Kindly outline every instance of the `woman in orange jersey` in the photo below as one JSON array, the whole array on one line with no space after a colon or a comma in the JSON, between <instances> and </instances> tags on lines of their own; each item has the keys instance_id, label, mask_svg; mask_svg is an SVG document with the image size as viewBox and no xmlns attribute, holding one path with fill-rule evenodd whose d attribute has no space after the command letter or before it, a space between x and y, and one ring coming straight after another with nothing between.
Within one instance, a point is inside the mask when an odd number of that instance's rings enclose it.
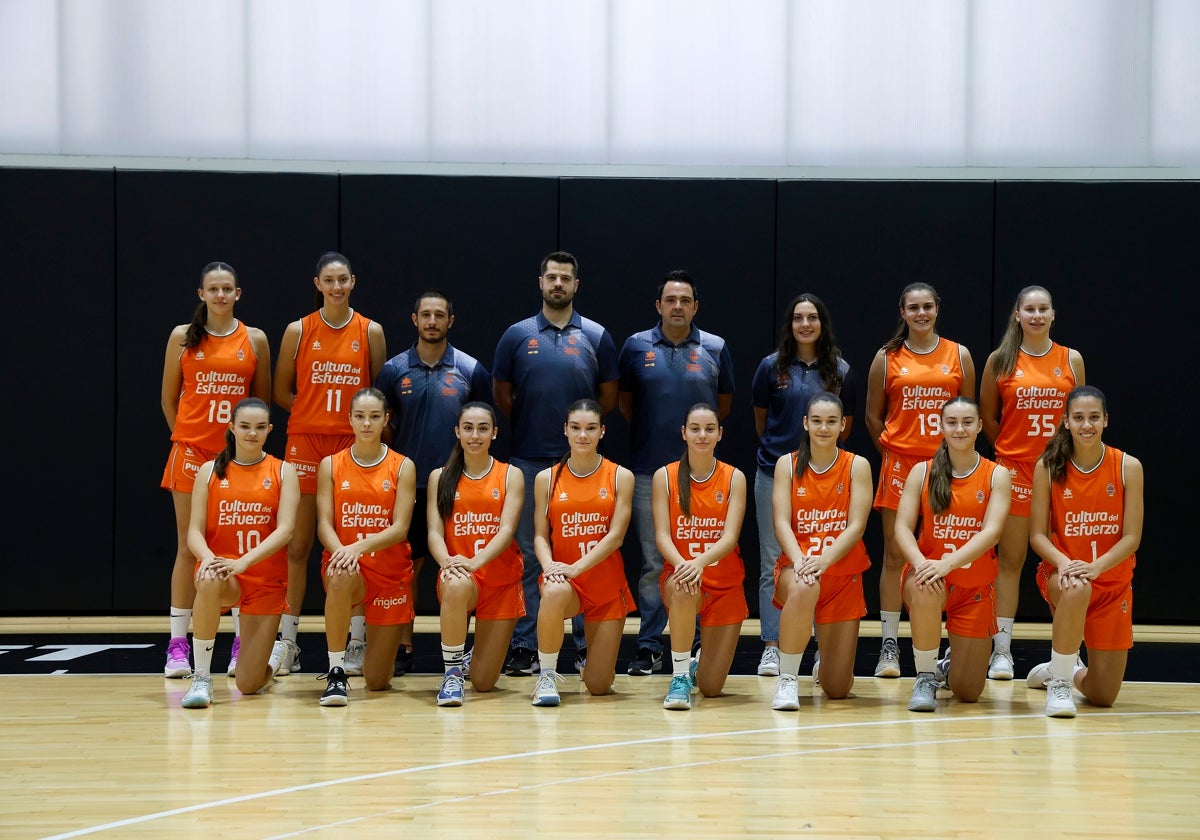
<instances>
[{"instance_id":1,"label":"woman in orange jersey","mask_svg":"<svg viewBox=\"0 0 1200 840\"><path fill-rule=\"evenodd\" d=\"M325 618L328 659L327 685L319 701L322 706L346 706L349 698L345 665L352 610L362 608L369 642L361 668L368 690L386 690L390 685L403 626L414 619L412 588L413 566L407 538L415 497L416 469L411 460L389 448L381 438L390 416L385 394L370 386L356 392L349 402L349 424L354 434L354 444L322 460L318 470L316 499L319 537L324 547L321 570L325 594Z\"/></svg>"},{"instance_id":2,"label":"woman in orange jersey","mask_svg":"<svg viewBox=\"0 0 1200 840\"><path fill-rule=\"evenodd\" d=\"M470 678L476 691L487 692L495 686L505 661L516 620L526 614L522 584L523 559L514 538L524 500L524 478L521 471L491 457L490 447L498 432L494 409L485 402L471 401L461 408L455 428L456 442L444 467L433 470L429 477L428 513L430 553L439 565L438 587L444 677L436 699L439 706L461 706L464 701L464 653L471 612L475 613L475 636L470 665Z\"/></svg>"},{"instance_id":3,"label":"woman in orange jersey","mask_svg":"<svg viewBox=\"0 0 1200 840\"><path fill-rule=\"evenodd\" d=\"M709 404L699 403L689 407L681 432L686 447L679 461L660 467L653 476L652 503L657 548L665 561L659 581L668 615L673 675L663 705L665 709L690 710L692 691L697 689L707 697L719 696L725 684L748 609L743 586L745 572L738 541L746 507L746 478L741 471L715 458L715 449L723 433L716 410ZM699 615L702 657L693 660L691 650Z\"/></svg>"},{"instance_id":4,"label":"woman in orange jersey","mask_svg":"<svg viewBox=\"0 0 1200 840\"><path fill-rule=\"evenodd\" d=\"M160 486L172 493L178 544L171 579L170 636L163 676L179 678L191 674L188 633L195 596L194 573L196 558L187 545L194 480L201 465L222 450L235 403L250 395L269 402L271 373L270 350L265 333L234 318L234 307L242 292L234 269L224 261L206 264L200 275L199 304L190 323L176 326L169 337L163 366L161 404L171 435L172 446ZM227 674L234 677L239 649L238 614L235 609L233 650Z\"/></svg>"},{"instance_id":5,"label":"woman in orange jersey","mask_svg":"<svg viewBox=\"0 0 1200 840\"><path fill-rule=\"evenodd\" d=\"M981 428L978 405L967 397L955 397L945 403L939 416L942 441L933 459L915 465L907 476L895 522L896 545L906 563L902 571L902 586L908 611L917 676L908 707L909 711L934 712L937 688L943 683L963 702L976 702L984 687L995 625L995 581L998 566L994 550L1008 512L1012 487L1008 471L979 455L974 447ZM949 648L945 660L937 661L944 611L955 666L951 669Z\"/></svg>"},{"instance_id":6,"label":"woman in orange jersey","mask_svg":"<svg viewBox=\"0 0 1200 840\"><path fill-rule=\"evenodd\" d=\"M1013 486L1012 505L997 549L999 572L996 584L997 608L997 627L988 674L990 679L1010 680L1014 677L1011 650L1012 630L1018 604L1020 576L1029 548L1029 516L1034 466L1049 439L1059 427L1069 390L1086 382L1082 354L1052 341L1049 333L1056 316L1049 291L1039 286L1030 286L1020 290L1000 346L989 355L981 376L980 405L984 433L992 444L999 464L1009 470Z\"/></svg>"},{"instance_id":7,"label":"woman in orange jersey","mask_svg":"<svg viewBox=\"0 0 1200 840\"><path fill-rule=\"evenodd\" d=\"M313 281L316 288L316 310L288 325L282 339L273 386L274 401L289 413L285 459L297 467L302 495L294 536L288 547L289 575L288 609L281 622L281 632L288 654L279 672L283 676L299 668L298 626L307 582L307 567L314 539L316 520L317 469L322 459L352 445L355 437L347 421L351 397L360 389L371 385L388 357L382 326L350 308L350 295L357 282L347 258L335 251L320 256ZM346 668L349 674L361 673L363 650L356 634ZM361 617L351 624L357 633L366 632Z\"/></svg>"},{"instance_id":8,"label":"woman in orange jersey","mask_svg":"<svg viewBox=\"0 0 1200 840\"><path fill-rule=\"evenodd\" d=\"M1143 467L1137 459L1102 442L1102 435L1108 420L1105 396L1097 387L1079 386L1069 393L1062 423L1035 467L1030 523L1031 545L1040 558L1037 583L1053 614L1051 661L1032 668L1027 680L1030 687L1048 690L1046 715L1056 717L1074 717L1076 710L1072 689L1076 687L1093 706L1112 706L1122 685L1129 650L1133 645L1131 584L1143 523ZM1087 667L1077 659L1081 641L1087 644Z\"/></svg>"},{"instance_id":9,"label":"woman in orange jersey","mask_svg":"<svg viewBox=\"0 0 1200 840\"><path fill-rule=\"evenodd\" d=\"M625 618L636 606L626 580L620 547L632 516L633 473L600 455L598 445L604 434L601 405L593 399L580 399L569 406L563 430L571 448L557 465L540 471L535 478L535 550L542 569L541 598L537 621L540 674L532 695L533 706L558 706L559 700L557 666L564 635L563 620L583 613L588 655L582 676L589 693L601 696L612 687Z\"/></svg>"},{"instance_id":10,"label":"woman in orange jersey","mask_svg":"<svg viewBox=\"0 0 1200 840\"><path fill-rule=\"evenodd\" d=\"M226 608L240 608L242 643L236 677L238 691L253 695L269 683L285 651L275 638L285 604L287 581L286 545L291 536L300 494L295 468L263 451L271 427L267 402L251 396L233 406L224 449L200 467L195 479L187 541L196 561L193 570L196 592L193 608L195 668L191 686L181 702L184 708L204 708L212 703L211 661L221 613Z\"/></svg>"},{"instance_id":11,"label":"woman in orange jersey","mask_svg":"<svg viewBox=\"0 0 1200 840\"><path fill-rule=\"evenodd\" d=\"M867 612L861 574L871 565L862 537L871 508L872 491L870 467L866 459L837 447L846 422L841 400L830 392L820 392L811 398L803 422L805 433L796 452L779 457L774 471L773 508L777 538L782 550L775 567L775 602L781 610L780 637L781 667L772 709L792 711L799 709L797 675L815 623L821 656L819 683L828 698L846 698L852 686L860 619ZM815 662L813 682L818 682Z\"/></svg>"},{"instance_id":12,"label":"woman in orange jersey","mask_svg":"<svg viewBox=\"0 0 1200 840\"><path fill-rule=\"evenodd\" d=\"M882 457L874 507L880 511L884 544L879 587L882 647L874 673L876 677L900 677L898 637L902 596L900 576L904 561L894 540L896 513L907 474L916 463L931 458L941 441L940 407L950 398L961 395L973 399L977 390L974 364L967 348L940 336L935 328L941 300L929 284L914 283L903 289L900 300L900 321L894 336L878 351L869 370L865 423Z\"/></svg>"}]
</instances>

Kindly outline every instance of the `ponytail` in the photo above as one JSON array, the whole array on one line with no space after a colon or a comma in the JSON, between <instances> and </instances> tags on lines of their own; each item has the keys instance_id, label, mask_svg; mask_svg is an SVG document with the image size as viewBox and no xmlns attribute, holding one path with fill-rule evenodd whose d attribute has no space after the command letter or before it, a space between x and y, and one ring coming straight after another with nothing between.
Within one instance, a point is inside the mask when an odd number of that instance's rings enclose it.
<instances>
[{"instance_id":1,"label":"ponytail","mask_svg":"<svg viewBox=\"0 0 1200 840\"><path fill-rule=\"evenodd\" d=\"M935 514L940 514L948 508L951 497L951 489L952 467L949 456L948 446L944 438L930 463L928 479L928 491L930 506Z\"/></svg>"}]
</instances>

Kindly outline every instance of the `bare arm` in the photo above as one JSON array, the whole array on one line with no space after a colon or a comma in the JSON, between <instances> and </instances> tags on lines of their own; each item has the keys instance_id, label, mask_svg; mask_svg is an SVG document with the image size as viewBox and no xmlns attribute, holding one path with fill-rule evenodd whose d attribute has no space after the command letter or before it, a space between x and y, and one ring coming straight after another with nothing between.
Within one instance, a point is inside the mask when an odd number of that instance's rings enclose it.
<instances>
[{"instance_id":1,"label":"bare arm","mask_svg":"<svg viewBox=\"0 0 1200 840\"><path fill-rule=\"evenodd\" d=\"M173 329L167 343L164 361L161 389L161 407L170 431L173 432L177 417L179 401L182 388L182 380L181 357L183 350L182 342L186 333L187 325L179 325Z\"/></svg>"},{"instance_id":2,"label":"bare arm","mask_svg":"<svg viewBox=\"0 0 1200 840\"><path fill-rule=\"evenodd\" d=\"M755 425L756 433L760 440L765 432L766 423L768 411L766 408L762 408L754 406Z\"/></svg>"},{"instance_id":3,"label":"bare arm","mask_svg":"<svg viewBox=\"0 0 1200 840\"><path fill-rule=\"evenodd\" d=\"M624 391L620 391L618 397L618 407L621 414L628 422L632 422L633 406L633 396L632 392Z\"/></svg>"},{"instance_id":4,"label":"bare arm","mask_svg":"<svg viewBox=\"0 0 1200 840\"><path fill-rule=\"evenodd\" d=\"M500 525L497 532L486 545L475 554L471 564L472 569L476 571L503 553L513 542L524 501L524 476L521 470L510 466L506 480L504 504L502 508Z\"/></svg>"},{"instance_id":5,"label":"bare arm","mask_svg":"<svg viewBox=\"0 0 1200 840\"><path fill-rule=\"evenodd\" d=\"M257 360L251 391L252 396L262 399L268 406L272 403L271 374L271 355L269 343L266 334L259 328L248 328L249 337L256 354Z\"/></svg>"},{"instance_id":6,"label":"bare arm","mask_svg":"<svg viewBox=\"0 0 1200 840\"><path fill-rule=\"evenodd\" d=\"M882 348L874 357L868 373L868 382L866 402L865 421L868 433L875 447L882 453L880 438L884 430L887 408L887 398L885 388L886 356Z\"/></svg>"},{"instance_id":7,"label":"bare arm","mask_svg":"<svg viewBox=\"0 0 1200 840\"><path fill-rule=\"evenodd\" d=\"M295 359L299 344L302 328L301 321L297 320L288 325L281 342L279 357L276 364L272 386L274 402L286 411L291 411L295 398L296 374Z\"/></svg>"},{"instance_id":8,"label":"bare arm","mask_svg":"<svg viewBox=\"0 0 1200 840\"><path fill-rule=\"evenodd\" d=\"M971 399L975 399L977 391L977 384L976 373L973 359L968 349L963 345L959 343L960 361L963 371L963 380L960 387L959 395L967 397Z\"/></svg>"},{"instance_id":9,"label":"bare arm","mask_svg":"<svg viewBox=\"0 0 1200 840\"><path fill-rule=\"evenodd\" d=\"M718 394L716 408L719 419L723 420L730 414L732 407L732 396L731 392L726 394Z\"/></svg>"},{"instance_id":10,"label":"bare arm","mask_svg":"<svg viewBox=\"0 0 1200 840\"><path fill-rule=\"evenodd\" d=\"M983 432L990 443L994 446L1000 430L999 420L1002 406L996 379L995 363L996 353L992 352L989 356L985 364L981 378L979 400L979 407Z\"/></svg>"},{"instance_id":11,"label":"bare arm","mask_svg":"<svg viewBox=\"0 0 1200 840\"><path fill-rule=\"evenodd\" d=\"M602 408L605 414L617 409L618 403L618 394L619 380L612 380L612 381L600 383L598 390L598 401Z\"/></svg>"},{"instance_id":12,"label":"bare arm","mask_svg":"<svg viewBox=\"0 0 1200 840\"><path fill-rule=\"evenodd\" d=\"M1086 384L1085 368L1083 357L1077 350L1069 349L1069 363L1075 376L1076 386L1082 386Z\"/></svg>"},{"instance_id":13,"label":"bare arm","mask_svg":"<svg viewBox=\"0 0 1200 840\"><path fill-rule=\"evenodd\" d=\"M872 506L874 495L870 467L865 458L856 455L852 464L851 477L851 496L848 511L847 526L831 545L823 550L817 562L819 573L822 573L844 557L858 544L864 532Z\"/></svg>"},{"instance_id":14,"label":"bare arm","mask_svg":"<svg viewBox=\"0 0 1200 840\"><path fill-rule=\"evenodd\" d=\"M378 322L371 321L368 326L368 340L370 355L370 370L369 385L374 383L387 360L386 340L383 328Z\"/></svg>"},{"instance_id":15,"label":"bare arm","mask_svg":"<svg viewBox=\"0 0 1200 840\"><path fill-rule=\"evenodd\" d=\"M511 417L513 404L513 383L497 380L493 380L493 395L495 404L498 410L506 416Z\"/></svg>"},{"instance_id":16,"label":"bare arm","mask_svg":"<svg viewBox=\"0 0 1200 840\"><path fill-rule=\"evenodd\" d=\"M667 471L664 466L655 472L652 479L652 505L655 541L655 545L663 559L664 564L677 568L686 560L674 544L671 531L669 496L670 491L667 481Z\"/></svg>"},{"instance_id":17,"label":"bare arm","mask_svg":"<svg viewBox=\"0 0 1200 840\"><path fill-rule=\"evenodd\" d=\"M793 472L792 455L788 453L778 457L775 465L772 489L772 514L776 539L783 553L791 562L794 568L798 568L808 559L804 549L799 543L792 522L792 510L791 501Z\"/></svg>"}]
</instances>

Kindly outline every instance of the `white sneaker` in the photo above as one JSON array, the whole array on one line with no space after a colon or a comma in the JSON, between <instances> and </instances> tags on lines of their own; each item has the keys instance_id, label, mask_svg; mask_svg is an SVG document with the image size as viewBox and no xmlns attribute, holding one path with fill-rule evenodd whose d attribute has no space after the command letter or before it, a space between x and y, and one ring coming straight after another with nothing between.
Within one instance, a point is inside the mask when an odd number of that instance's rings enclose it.
<instances>
[{"instance_id":1,"label":"white sneaker","mask_svg":"<svg viewBox=\"0 0 1200 840\"><path fill-rule=\"evenodd\" d=\"M884 638L874 674L875 677L892 678L898 678L901 674L899 659L898 643L896 639Z\"/></svg>"},{"instance_id":2,"label":"white sneaker","mask_svg":"<svg viewBox=\"0 0 1200 840\"><path fill-rule=\"evenodd\" d=\"M300 650L295 642L285 639L275 641L272 652L279 655L279 664L275 672L275 676L285 676L300 670L299 664Z\"/></svg>"},{"instance_id":3,"label":"white sneaker","mask_svg":"<svg viewBox=\"0 0 1200 840\"><path fill-rule=\"evenodd\" d=\"M211 705L213 693L212 678L208 673L196 673L192 678L191 685L181 701L182 708L206 708Z\"/></svg>"},{"instance_id":4,"label":"white sneaker","mask_svg":"<svg viewBox=\"0 0 1200 840\"><path fill-rule=\"evenodd\" d=\"M951 664L951 650L948 646L944 657L936 661L935 666L935 676L938 678L939 688L943 688L948 689L948 676Z\"/></svg>"},{"instance_id":5,"label":"white sneaker","mask_svg":"<svg viewBox=\"0 0 1200 840\"><path fill-rule=\"evenodd\" d=\"M556 684L563 679L554 671L542 671L539 675L537 682L531 696L531 705L544 707L559 706L561 699Z\"/></svg>"},{"instance_id":6,"label":"white sneaker","mask_svg":"<svg viewBox=\"0 0 1200 840\"><path fill-rule=\"evenodd\" d=\"M781 674L778 678L776 691L772 703L772 709L779 711L797 711L800 707L798 696L798 679L795 675L787 674Z\"/></svg>"},{"instance_id":7,"label":"white sneaker","mask_svg":"<svg viewBox=\"0 0 1200 840\"><path fill-rule=\"evenodd\" d=\"M1026 680L1028 688L1039 690L1045 690L1051 678L1050 669L1051 665L1049 661L1035 666L1029 672Z\"/></svg>"},{"instance_id":8,"label":"white sneaker","mask_svg":"<svg viewBox=\"0 0 1200 840\"><path fill-rule=\"evenodd\" d=\"M345 650L344 664L343 671L348 676L362 676L363 663L365 658L365 642L356 640L350 640Z\"/></svg>"},{"instance_id":9,"label":"white sneaker","mask_svg":"<svg viewBox=\"0 0 1200 840\"><path fill-rule=\"evenodd\" d=\"M991 657L987 674L988 679L1006 681L1014 679L1014 662L1010 652L994 651Z\"/></svg>"},{"instance_id":10,"label":"white sneaker","mask_svg":"<svg viewBox=\"0 0 1200 840\"><path fill-rule=\"evenodd\" d=\"M757 676L779 676L780 657L779 648L776 646L766 646L763 652L757 667Z\"/></svg>"},{"instance_id":11,"label":"white sneaker","mask_svg":"<svg viewBox=\"0 0 1200 840\"><path fill-rule=\"evenodd\" d=\"M937 677L931 672L918 673L907 709L912 712L933 712L936 708Z\"/></svg>"},{"instance_id":12,"label":"white sneaker","mask_svg":"<svg viewBox=\"0 0 1200 840\"><path fill-rule=\"evenodd\" d=\"M1048 695L1045 710L1045 716L1063 718L1074 718L1076 714L1076 705L1073 698L1073 688L1070 682L1059 678L1050 680L1045 686Z\"/></svg>"},{"instance_id":13,"label":"white sneaker","mask_svg":"<svg viewBox=\"0 0 1200 840\"><path fill-rule=\"evenodd\" d=\"M820 653L818 649L815 656L812 672L813 689L820 688L820 683L819 671L820 663Z\"/></svg>"}]
</instances>

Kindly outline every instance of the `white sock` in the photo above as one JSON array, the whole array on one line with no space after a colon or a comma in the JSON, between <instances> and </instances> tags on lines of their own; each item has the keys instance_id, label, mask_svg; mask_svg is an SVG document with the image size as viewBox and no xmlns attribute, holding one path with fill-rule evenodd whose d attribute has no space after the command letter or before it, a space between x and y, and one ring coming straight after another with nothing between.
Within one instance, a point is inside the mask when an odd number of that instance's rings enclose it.
<instances>
[{"instance_id":1,"label":"white sock","mask_svg":"<svg viewBox=\"0 0 1200 840\"><path fill-rule=\"evenodd\" d=\"M690 649L683 651L671 650L672 670L673 676L684 675L688 675L692 658Z\"/></svg>"},{"instance_id":2,"label":"white sock","mask_svg":"<svg viewBox=\"0 0 1200 840\"><path fill-rule=\"evenodd\" d=\"M1057 679L1062 679L1070 683L1073 681L1073 677L1076 665L1077 653L1062 654L1052 650L1050 664L1050 673L1052 678Z\"/></svg>"},{"instance_id":3,"label":"white sock","mask_svg":"<svg viewBox=\"0 0 1200 840\"><path fill-rule=\"evenodd\" d=\"M1011 655L1010 649L1014 622L1014 618L997 618L997 624L998 630L993 636L993 647L995 652L1007 654Z\"/></svg>"},{"instance_id":4,"label":"white sock","mask_svg":"<svg viewBox=\"0 0 1200 840\"><path fill-rule=\"evenodd\" d=\"M350 636L351 640L356 641L365 642L366 638L366 623L365 616L356 616L351 616L350 627Z\"/></svg>"},{"instance_id":5,"label":"white sock","mask_svg":"<svg viewBox=\"0 0 1200 840\"><path fill-rule=\"evenodd\" d=\"M280 638L291 641L294 643L298 641L298 625L300 618L298 615L282 614L280 624Z\"/></svg>"},{"instance_id":6,"label":"white sock","mask_svg":"<svg viewBox=\"0 0 1200 840\"><path fill-rule=\"evenodd\" d=\"M193 637L193 645L194 669L197 674L209 674L211 671L211 665L215 643L215 639L204 640Z\"/></svg>"},{"instance_id":7,"label":"white sock","mask_svg":"<svg viewBox=\"0 0 1200 840\"><path fill-rule=\"evenodd\" d=\"M345 662L345 650L340 651L328 651L329 669L331 670L336 667L339 668L344 668Z\"/></svg>"},{"instance_id":8,"label":"white sock","mask_svg":"<svg viewBox=\"0 0 1200 840\"><path fill-rule=\"evenodd\" d=\"M231 612L234 635L240 637L240 607L232 607Z\"/></svg>"},{"instance_id":9,"label":"white sock","mask_svg":"<svg viewBox=\"0 0 1200 840\"><path fill-rule=\"evenodd\" d=\"M913 651L915 668L917 673L931 673L935 672L938 653L938 649L926 650L920 650L914 647Z\"/></svg>"},{"instance_id":10,"label":"white sock","mask_svg":"<svg viewBox=\"0 0 1200 840\"><path fill-rule=\"evenodd\" d=\"M551 653L542 652L539 648L538 653L538 659L541 673L552 672L557 672L557 667L559 655L558 651Z\"/></svg>"},{"instance_id":11,"label":"white sock","mask_svg":"<svg viewBox=\"0 0 1200 840\"><path fill-rule=\"evenodd\" d=\"M780 674L798 675L800 670L803 656L803 652L795 654L785 653L780 649Z\"/></svg>"},{"instance_id":12,"label":"white sock","mask_svg":"<svg viewBox=\"0 0 1200 840\"><path fill-rule=\"evenodd\" d=\"M446 645L444 642L441 646L444 669L447 673L452 669L456 668L461 670L465 649L465 642L458 645Z\"/></svg>"},{"instance_id":13,"label":"white sock","mask_svg":"<svg viewBox=\"0 0 1200 840\"><path fill-rule=\"evenodd\" d=\"M193 610L189 608L185 609L181 608L171 607L169 612L170 628L170 633L172 638L186 638L188 634L192 616Z\"/></svg>"},{"instance_id":14,"label":"white sock","mask_svg":"<svg viewBox=\"0 0 1200 840\"><path fill-rule=\"evenodd\" d=\"M881 620L881 632L882 638L887 639L898 640L899 626L901 615L901 611L880 611Z\"/></svg>"}]
</instances>

